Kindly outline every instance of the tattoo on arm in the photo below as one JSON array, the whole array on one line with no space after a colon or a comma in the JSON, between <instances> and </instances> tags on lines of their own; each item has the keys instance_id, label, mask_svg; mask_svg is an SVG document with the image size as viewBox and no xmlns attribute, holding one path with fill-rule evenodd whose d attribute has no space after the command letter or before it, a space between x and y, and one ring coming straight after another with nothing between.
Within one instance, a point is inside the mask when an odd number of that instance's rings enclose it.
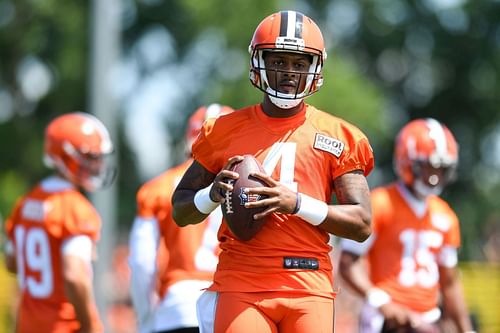
<instances>
[{"instance_id":1,"label":"tattoo on arm","mask_svg":"<svg viewBox=\"0 0 500 333\"><path fill-rule=\"evenodd\" d=\"M357 170L352 172L345 174L335 179L334 183L337 200L339 204L360 204L363 208L370 209L370 193L368 185L362 171Z\"/></svg>"},{"instance_id":2,"label":"tattoo on arm","mask_svg":"<svg viewBox=\"0 0 500 333\"><path fill-rule=\"evenodd\" d=\"M178 189L192 190L196 191L205 187L209 186L212 182L216 175L211 173L198 163L195 160L186 172L178 186Z\"/></svg>"}]
</instances>

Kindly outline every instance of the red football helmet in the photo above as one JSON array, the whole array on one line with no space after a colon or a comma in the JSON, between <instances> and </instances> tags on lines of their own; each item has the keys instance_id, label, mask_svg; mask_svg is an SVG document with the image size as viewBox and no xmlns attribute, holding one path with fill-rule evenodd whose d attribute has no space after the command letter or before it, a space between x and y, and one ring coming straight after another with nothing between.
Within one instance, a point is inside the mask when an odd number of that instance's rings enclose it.
<instances>
[{"instance_id":1,"label":"red football helmet","mask_svg":"<svg viewBox=\"0 0 500 333\"><path fill-rule=\"evenodd\" d=\"M61 115L50 122L45 131L45 153L44 160L48 166L56 169L60 174L73 183L87 191L94 191L110 184L113 180L116 173L116 168L112 166L110 156L113 151L113 145L108 132L104 125L95 117L87 113L77 112Z\"/></svg>"},{"instance_id":2,"label":"red football helmet","mask_svg":"<svg viewBox=\"0 0 500 333\"><path fill-rule=\"evenodd\" d=\"M191 147L195 140L198 136L201 130L203 124L207 119L216 117L230 113L234 111L231 107L214 103L207 106L202 106L197 109L189 119L186 131L186 145L190 154Z\"/></svg>"},{"instance_id":3,"label":"red football helmet","mask_svg":"<svg viewBox=\"0 0 500 333\"><path fill-rule=\"evenodd\" d=\"M394 154L394 164L395 170L400 179L407 185L414 189L417 193L424 197L430 194L439 194L445 185L453 180L458 163L458 155L459 147L451 131L445 125L434 119L428 118L413 120L403 127L397 137Z\"/></svg>"},{"instance_id":4,"label":"red football helmet","mask_svg":"<svg viewBox=\"0 0 500 333\"><path fill-rule=\"evenodd\" d=\"M251 55L250 68L250 80L253 85L270 96L272 102L280 108L290 108L299 104L303 98L314 93L319 89L323 82L322 72L323 64L327 56L321 31L314 21L301 13L294 11L283 11L273 14L265 18L258 26L254 33L249 49ZM301 75L306 75L305 86L302 91L297 91L293 94L289 94L278 92L270 86L266 72L266 68L263 56L263 52L290 52L310 55L312 58L312 62L308 71L304 73L286 71L289 73Z\"/></svg>"}]
</instances>

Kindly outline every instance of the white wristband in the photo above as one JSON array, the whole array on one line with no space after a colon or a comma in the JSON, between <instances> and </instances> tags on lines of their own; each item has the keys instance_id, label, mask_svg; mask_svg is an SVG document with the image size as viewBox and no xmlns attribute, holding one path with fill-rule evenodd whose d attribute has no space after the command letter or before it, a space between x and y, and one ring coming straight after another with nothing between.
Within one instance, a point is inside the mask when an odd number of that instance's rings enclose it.
<instances>
[{"instance_id":1,"label":"white wristband","mask_svg":"<svg viewBox=\"0 0 500 333\"><path fill-rule=\"evenodd\" d=\"M210 197L210 191L212 187L213 183L211 185L196 192L195 196L194 197L194 203L197 209L202 213L207 215L209 214L218 207L220 203L218 202L214 202Z\"/></svg>"},{"instance_id":2,"label":"white wristband","mask_svg":"<svg viewBox=\"0 0 500 333\"><path fill-rule=\"evenodd\" d=\"M389 294L383 290L378 288L372 288L367 292L366 297L367 303L371 306L377 309L391 301L391 298Z\"/></svg>"},{"instance_id":3,"label":"white wristband","mask_svg":"<svg viewBox=\"0 0 500 333\"><path fill-rule=\"evenodd\" d=\"M300 197L300 206L296 214L307 222L315 226L319 225L324 221L327 216L328 212L328 205L324 202L313 198L306 195L302 193L299 193Z\"/></svg>"}]
</instances>

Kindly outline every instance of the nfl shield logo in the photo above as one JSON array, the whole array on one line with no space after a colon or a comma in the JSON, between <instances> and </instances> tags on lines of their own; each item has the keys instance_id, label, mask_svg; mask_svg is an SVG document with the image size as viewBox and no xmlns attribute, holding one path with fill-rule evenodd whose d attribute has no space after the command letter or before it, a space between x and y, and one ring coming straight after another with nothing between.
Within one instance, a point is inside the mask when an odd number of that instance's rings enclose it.
<instances>
[{"instance_id":1,"label":"nfl shield logo","mask_svg":"<svg viewBox=\"0 0 500 333\"><path fill-rule=\"evenodd\" d=\"M249 194L244 192L246 188L241 188L239 196L240 200L240 205L245 205L245 203L250 202L255 202L259 201L261 196L258 194Z\"/></svg>"}]
</instances>

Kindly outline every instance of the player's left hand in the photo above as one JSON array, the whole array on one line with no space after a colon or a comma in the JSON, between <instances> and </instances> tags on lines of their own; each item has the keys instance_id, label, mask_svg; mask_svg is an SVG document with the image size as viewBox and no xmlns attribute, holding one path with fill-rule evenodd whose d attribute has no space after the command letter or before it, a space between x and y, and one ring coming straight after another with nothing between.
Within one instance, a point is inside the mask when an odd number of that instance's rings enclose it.
<instances>
[{"instance_id":1,"label":"player's left hand","mask_svg":"<svg viewBox=\"0 0 500 333\"><path fill-rule=\"evenodd\" d=\"M421 322L417 323L412 322L412 329L413 329L415 333L438 333L440 332L439 328L435 325Z\"/></svg>"},{"instance_id":2,"label":"player's left hand","mask_svg":"<svg viewBox=\"0 0 500 333\"><path fill-rule=\"evenodd\" d=\"M297 201L297 193L291 190L291 189L264 173L258 172L250 174L253 176L265 182L269 187L263 187L247 188L247 194L257 194L267 197L255 202L249 202L245 204L245 208L253 208L268 207L263 212L253 215L255 220L261 219L273 213L280 213L291 214L295 209Z\"/></svg>"}]
</instances>

